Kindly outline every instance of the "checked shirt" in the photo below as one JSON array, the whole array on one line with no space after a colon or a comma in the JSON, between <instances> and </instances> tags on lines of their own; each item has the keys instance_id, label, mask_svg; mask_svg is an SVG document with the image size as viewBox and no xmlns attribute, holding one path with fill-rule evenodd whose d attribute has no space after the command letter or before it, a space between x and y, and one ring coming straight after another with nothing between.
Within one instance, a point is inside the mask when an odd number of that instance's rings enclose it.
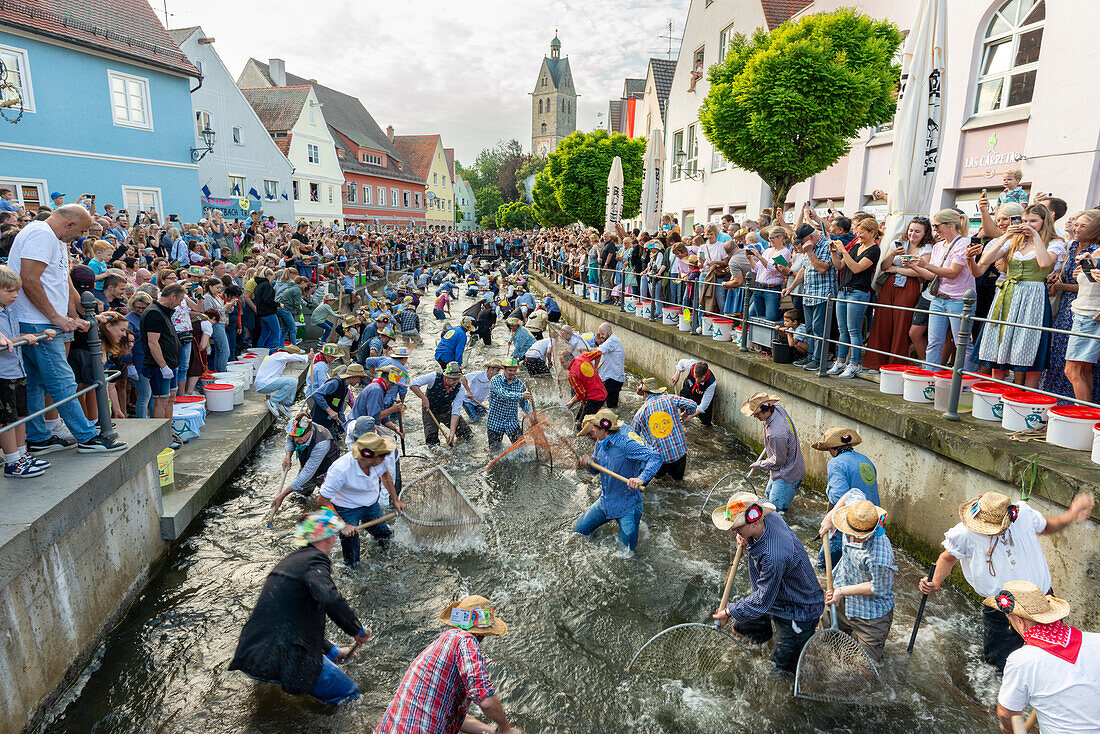
<instances>
[{"instance_id":1,"label":"checked shirt","mask_svg":"<svg viewBox=\"0 0 1100 734\"><path fill-rule=\"evenodd\" d=\"M680 417L681 411L691 414L697 412L698 406L694 401L675 395L659 395L651 393L632 421L632 429L644 438L649 445L655 448L660 455L663 463L668 463L676 461L687 453L686 441L682 422Z\"/></svg>"},{"instance_id":2,"label":"checked shirt","mask_svg":"<svg viewBox=\"0 0 1100 734\"><path fill-rule=\"evenodd\" d=\"M872 596L844 596L844 611L846 616L861 619L877 619L889 613L894 607L894 574L897 570L892 545L888 537L883 534L873 536L865 542L854 542L844 538L842 559L833 571L834 586L855 585L870 581L872 585Z\"/></svg>"},{"instance_id":3,"label":"checked shirt","mask_svg":"<svg viewBox=\"0 0 1100 734\"><path fill-rule=\"evenodd\" d=\"M510 435L519 431L520 427L517 411L521 406L526 410L528 406L527 401L522 397L526 389L524 382L517 377L511 382L507 382L503 374L498 374L489 381L489 408L486 420L486 429L491 432Z\"/></svg>"}]
</instances>

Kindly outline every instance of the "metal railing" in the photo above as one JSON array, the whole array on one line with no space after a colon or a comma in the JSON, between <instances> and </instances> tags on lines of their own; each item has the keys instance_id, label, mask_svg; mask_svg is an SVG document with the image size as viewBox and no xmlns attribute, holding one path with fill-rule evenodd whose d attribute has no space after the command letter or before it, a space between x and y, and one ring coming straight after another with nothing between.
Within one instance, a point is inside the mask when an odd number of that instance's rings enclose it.
<instances>
[{"instance_id":1,"label":"metal railing","mask_svg":"<svg viewBox=\"0 0 1100 734\"><path fill-rule=\"evenodd\" d=\"M88 291L81 295L81 303L88 325L87 338L93 381L90 385L54 402L50 405L18 420L0 427L0 433L6 432L37 418L41 417L60 406L77 399L95 390L98 415L97 421L100 434L109 439L114 439L118 436L111 418L110 403L107 389L108 383L117 379L122 374L117 371L106 372L104 368L103 351L96 314L98 299ZM33 348L26 339L14 340L14 345L26 348Z\"/></svg>"},{"instance_id":2,"label":"metal railing","mask_svg":"<svg viewBox=\"0 0 1100 734\"><path fill-rule=\"evenodd\" d=\"M806 332L806 338L820 343L817 376L828 378L828 345L845 346L862 352L871 352L896 360L913 362L914 366L952 372L948 402L943 417L948 420L959 420L958 406L964 377L972 377L1082 406L1100 409L1100 404L1001 379L964 368L972 346L973 325L977 322L994 327L1004 326L1091 339L1100 339L1098 335L1050 327L1010 322L976 316L974 312L977 299L975 291L970 290L959 299L964 305L959 315L939 311L871 301L855 301L834 293L825 297L800 295L825 302L824 330L820 335ZM853 304L875 309L887 309L932 315L959 321L953 364L943 366L926 355L925 359L913 358L863 345L857 346L831 337L837 303ZM761 288L748 282L738 287L742 294L742 310L738 314L708 311L700 307L703 287L724 288L719 281L704 282L702 275L698 280L690 281L667 275L638 275L640 290L642 277L649 279L652 295L638 298L653 301L649 321L660 320L662 308L674 307L691 310L690 334L700 335L702 317L731 318L741 324L738 346L740 351L749 351L750 329L754 326L775 330L776 323L748 314L753 293L777 293L776 288ZM542 254L534 254L534 270L550 277L554 282L566 288L580 284L599 289L599 301L603 303L610 298L615 286L609 290L603 282L589 283L590 272L595 269L598 282L603 273L611 273L611 280L620 290L618 306L625 312L624 268L583 268L583 272L563 272L556 262ZM685 303L683 292L677 293L686 282L693 288L691 303ZM680 297L674 300L663 296L667 291Z\"/></svg>"}]
</instances>

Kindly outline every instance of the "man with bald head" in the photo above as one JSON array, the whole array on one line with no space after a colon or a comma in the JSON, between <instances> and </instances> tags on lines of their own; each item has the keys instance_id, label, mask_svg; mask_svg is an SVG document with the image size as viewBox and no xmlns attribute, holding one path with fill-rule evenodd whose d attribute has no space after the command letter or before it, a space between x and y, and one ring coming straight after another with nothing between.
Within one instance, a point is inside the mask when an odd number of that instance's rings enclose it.
<instances>
[{"instance_id":1,"label":"man with bald head","mask_svg":"<svg viewBox=\"0 0 1100 734\"><path fill-rule=\"evenodd\" d=\"M21 276L22 284L20 296L11 306L12 314L19 321L20 333L39 334L51 329L61 332L61 337L43 341L22 350L26 376L27 406L31 414L44 409L44 395L49 394L60 415L77 441L79 452L109 452L125 449L125 443L104 437L85 416L78 401L61 402L75 393L77 387L73 371L66 358L64 342L71 339L74 331L86 331L88 327L79 310L79 297L69 278L68 244L80 238L93 223L91 214L81 205L66 205L54 210L45 220L29 222L15 238L9 255L8 266ZM41 416L26 423L26 445L30 454L38 456L69 448L72 442L52 435Z\"/></svg>"},{"instance_id":2,"label":"man with bald head","mask_svg":"<svg viewBox=\"0 0 1100 734\"><path fill-rule=\"evenodd\" d=\"M619 400L619 394L626 378L625 369L625 353L623 344L620 338L613 334L611 325L605 322L600 325L595 338L597 349L602 355L599 365L599 375L605 386L607 393L606 405L610 408L617 408Z\"/></svg>"}]
</instances>

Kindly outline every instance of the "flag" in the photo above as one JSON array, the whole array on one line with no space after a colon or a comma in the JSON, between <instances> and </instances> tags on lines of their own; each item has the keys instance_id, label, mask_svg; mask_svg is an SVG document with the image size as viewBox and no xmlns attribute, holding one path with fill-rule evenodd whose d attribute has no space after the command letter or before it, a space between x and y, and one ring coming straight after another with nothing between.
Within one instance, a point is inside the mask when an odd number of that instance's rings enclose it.
<instances>
[{"instance_id":1,"label":"flag","mask_svg":"<svg viewBox=\"0 0 1100 734\"><path fill-rule=\"evenodd\" d=\"M231 194L239 196L240 194L240 189L238 185L234 184L231 191Z\"/></svg>"},{"instance_id":2,"label":"flag","mask_svg":"<svg viewBox=\"0 0 1100 734\"><path fill-rule=\"evenodd\" d=\"M284 193L281 195L283 200L289 200L288 197L289 196L285 193Z\"/></svg>"},{"instance_id":3,"label":"flag","mask_svg":"<svg viewBox=\"0 0 1100 734\"><path fill-rule=\"evenodd\" d=\"M209 185L203 185L201 189L204 197L210 198L212 193L208 186Z\"/></svg>"},{"instance_id":4,"label":"flag","mask_svg":"<svg viewBox=\"0 0 1100 734\"><path fill-rule=\"evenodd\" d=\"M261 198L258 192L255 187L249 188L249 196L258 200Z\"/></svg>"},{"instance_id":5,"label":"flag","mask_svg":"<svg viewBox=\"0 0 1100 734\"><path fill-rule=\"evenodd\" d=\"M623 205L623 194L624 176L620 157L616 156L613 160L608 177L605 216L605 233L616 234L616 225L621 221Z\"/></svg>"}]
</instances>

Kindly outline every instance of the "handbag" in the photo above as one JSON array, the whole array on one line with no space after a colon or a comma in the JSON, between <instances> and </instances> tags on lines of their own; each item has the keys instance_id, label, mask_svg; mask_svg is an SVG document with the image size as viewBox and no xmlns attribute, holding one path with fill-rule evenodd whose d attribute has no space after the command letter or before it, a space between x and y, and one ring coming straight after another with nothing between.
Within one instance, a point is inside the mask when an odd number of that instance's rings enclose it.
<instances>
[{"instance_id":1,"label":"handbag","mask_svg":"<svg viewBox=\"0 0 1100 734\"><path fill-rule=\"evenodd\" d=\"M932 298L938 297L940 288L941 278L937 273L930 281L928 286L925 291L928 296ZM947 258L954 249L955 243L962 237L959 237L949 245L945 252L938 267L943 267Z\"/></svg>"}]
</instances>

